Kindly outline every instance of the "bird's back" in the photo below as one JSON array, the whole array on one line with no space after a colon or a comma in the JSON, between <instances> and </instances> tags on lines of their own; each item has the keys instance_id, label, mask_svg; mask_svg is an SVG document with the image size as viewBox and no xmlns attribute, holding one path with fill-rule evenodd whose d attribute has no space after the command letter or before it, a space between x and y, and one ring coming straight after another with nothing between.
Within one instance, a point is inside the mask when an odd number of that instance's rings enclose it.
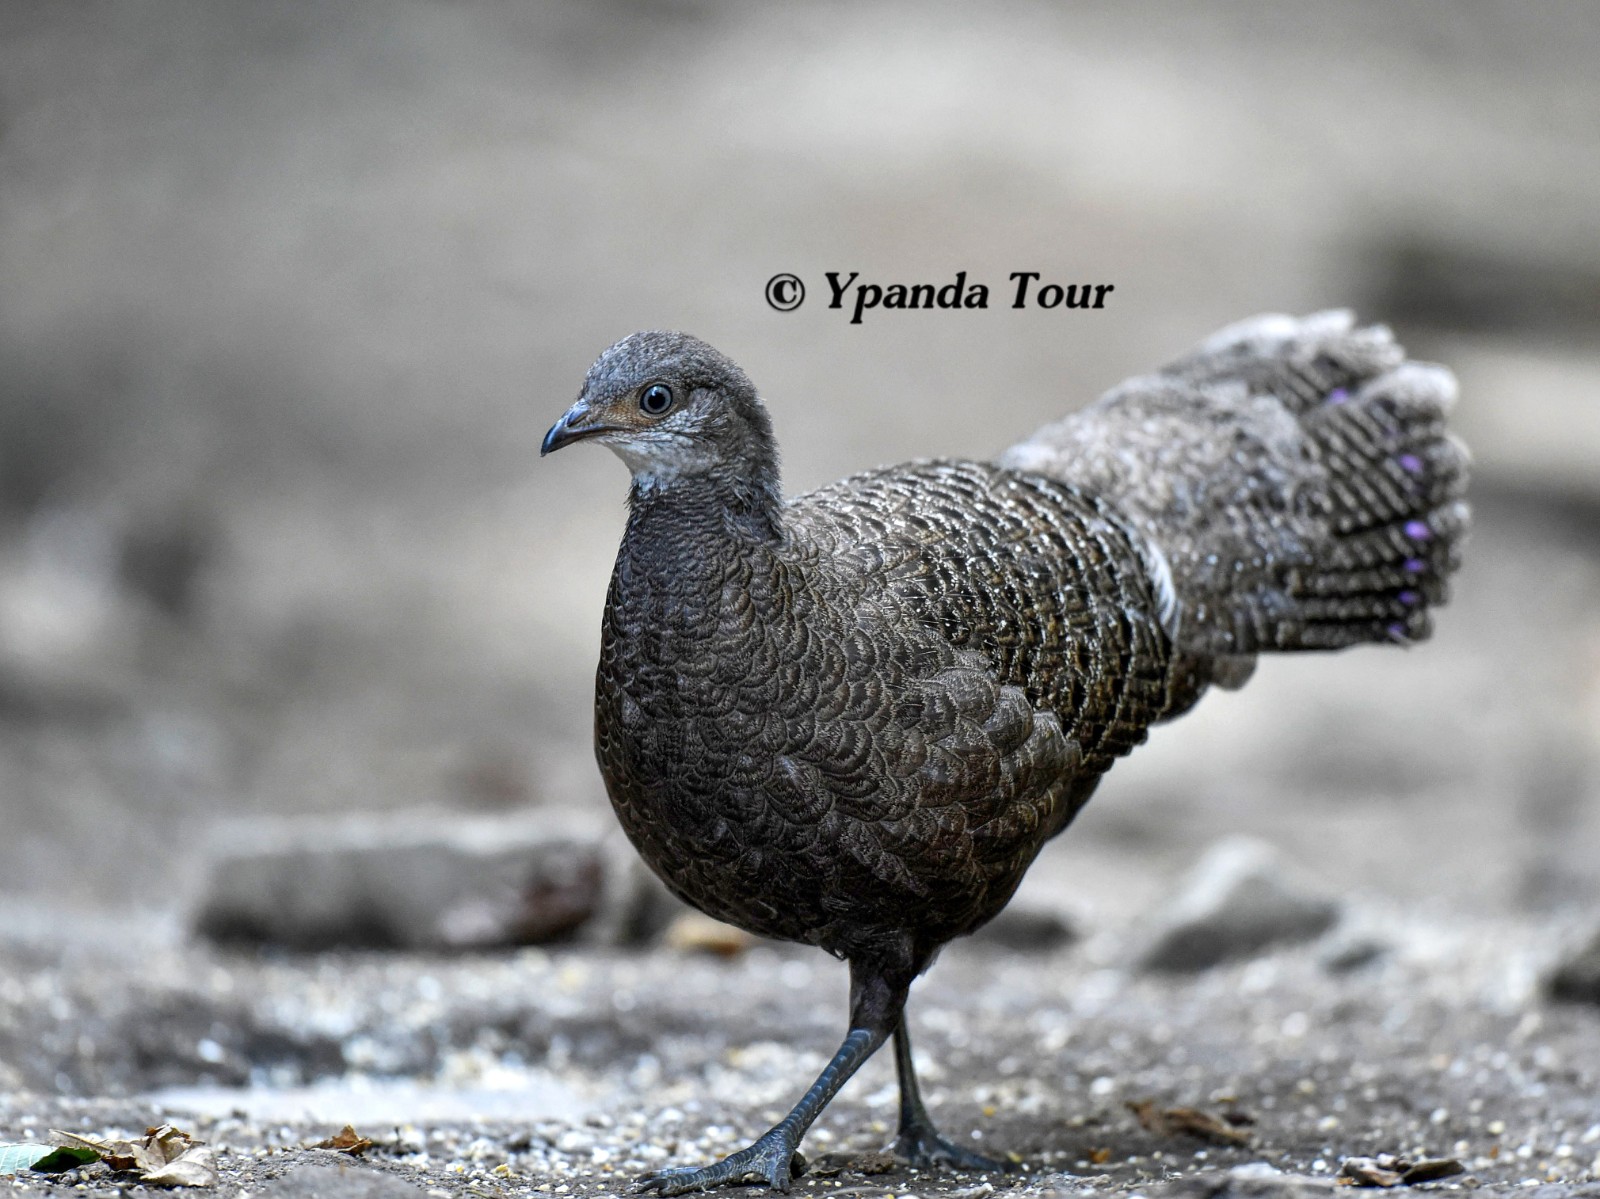
<instances>
[{"instance_id":1,"label":"bird's back","mask_svg":"<svg viewBox=\"0 0 1600 1199\"><path fill-rule=\"evenodd\" d=\"M1164 713L1171 683L1171 649L1163 630L1161 574L1143 538L1107 502L1061 481L972 460L916 462L865 472L800 497L790 505L789 522L796 554L845 600L840 610L878 594L892 600L893 610L1003 686L1018 688L1032 709L1051 712L1081 752L1080 772L1097 774L1144 738L1146 727Z\"/></svg>"}]
</instances>

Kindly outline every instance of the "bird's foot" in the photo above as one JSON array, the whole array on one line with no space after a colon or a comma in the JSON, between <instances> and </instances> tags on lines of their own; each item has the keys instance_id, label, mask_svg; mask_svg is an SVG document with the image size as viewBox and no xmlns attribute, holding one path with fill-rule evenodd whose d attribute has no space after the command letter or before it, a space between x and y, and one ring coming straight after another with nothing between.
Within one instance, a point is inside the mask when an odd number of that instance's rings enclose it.
<instances>
[{"instance_id":1,"label":"bird's foot","mask_svg":"<svg viewBox=\"0 0 1600 1199\"><path fill-rule=\"evenodd\" d=\"M919 1168L945 1167L963 1171L1003 1173L1015 1171L1019 1165L1012 1161L987 1157L955 1144L938 1133L931 1123L902 1127L893 1145L894 1156L911 1166Z\"/></svg>"},{"instance_id":2,"label":"bird's foot","mask_svg":"<svg viewBox=\"0 0 1600 1199\"><path fill-rule=\"evenodd\" d=\"M675 1167L650 1175L640 1181L638 1190L668 1196L742 1183L765 1183L775 1191L788 1192L792 1177L804 1173L805 1161L792 1140L774 1129L749 1146L712 1165L701 1167Z\"/></svg>"}]
</instances>

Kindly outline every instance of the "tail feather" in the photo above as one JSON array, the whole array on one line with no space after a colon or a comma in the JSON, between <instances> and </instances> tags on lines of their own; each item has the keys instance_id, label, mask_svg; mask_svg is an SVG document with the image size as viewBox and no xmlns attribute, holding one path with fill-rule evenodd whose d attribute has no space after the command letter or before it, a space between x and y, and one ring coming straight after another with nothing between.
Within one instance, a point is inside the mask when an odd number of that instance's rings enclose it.
<instances>
[{"instance_id":1,"label":"tail feather","mask_svg":"<svg viewBox=\"0 0 1600 1199\"><path fill-rule=\"evenodd\" d=\"M1431 633L1429 608L1445 602L1470 514L1464 502L1468 455L1444 426L1457 392L1453 377L1444 368L1411 362L1383 326L1355 328L1348 312L1327 312L1304 318L1263 316L1225 329L1156 375L1128 381L1083 411L1042 430L1001 457L1001 465L1050 475L1110 499L1154 546L1170 574L1177 601L1169 630L1200 678L1221 683L1248 674L1248 657L1261 651L1339 648L1361 642L1411 642Z\"/></svg>"},{"instance_id":2,"label":"tail feather","mask_svg":"<svg viewBox=\"0 0 1600 1199\"><path fill-rule=\"evenodd\" d=\"M1416 641L1432 631L1428 609L1448 600L1447 578L1459 566L1459 543L1469 520L1463 495L1468 461L1464 450L1445 430L1445 416L1456 397L1455 379L1441 367L1405 362L1353 388L1337 388L1299 416L1313 456L1325 469L1324 487L1312 494L1330 532L1309 569L1292 572L1286 582L1306 626L1298 641L1309 647L1332 647L1369 640Z\"/></svg>"}]
</instances>

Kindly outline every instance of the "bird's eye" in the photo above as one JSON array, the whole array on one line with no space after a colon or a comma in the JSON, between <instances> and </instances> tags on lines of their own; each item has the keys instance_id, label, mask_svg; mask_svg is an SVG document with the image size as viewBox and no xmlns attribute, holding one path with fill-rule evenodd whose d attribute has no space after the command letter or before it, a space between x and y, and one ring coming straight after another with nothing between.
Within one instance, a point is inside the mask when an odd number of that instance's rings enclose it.
<instances>
[{"instance_id":1,"label":"bird's eye","mask_svg":"<svg viewBox=\"0 0 1600 1199\"><path fill-rule=\"evenodd\" d=\"M664 384L657 383L647 386L640 395L639 403L642 411L647 414L657 416L664 414L673 404L674 398L672 390Z\"/></svg>"}]
</instances>

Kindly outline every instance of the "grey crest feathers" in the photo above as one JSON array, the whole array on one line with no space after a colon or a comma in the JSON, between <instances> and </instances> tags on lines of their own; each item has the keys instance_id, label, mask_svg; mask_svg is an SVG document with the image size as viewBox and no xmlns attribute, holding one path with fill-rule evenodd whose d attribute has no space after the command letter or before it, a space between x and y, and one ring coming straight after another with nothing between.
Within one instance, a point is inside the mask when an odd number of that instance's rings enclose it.
<instances>
[{"instance_id":1,"label":"grey crest feathers","mask_svg":"<svg viewBox=\"0 0 1600 1199\"><path fill-rule=\"evenodd\" d=\"M759 405L754 385L739 366L706 343L686 333L671 331L643 331L626 336L603 351L587 372L582 394L599 399L614 396L661 378L695 389L718 391L745 404Z\"/></svg>"}]
</instances>

